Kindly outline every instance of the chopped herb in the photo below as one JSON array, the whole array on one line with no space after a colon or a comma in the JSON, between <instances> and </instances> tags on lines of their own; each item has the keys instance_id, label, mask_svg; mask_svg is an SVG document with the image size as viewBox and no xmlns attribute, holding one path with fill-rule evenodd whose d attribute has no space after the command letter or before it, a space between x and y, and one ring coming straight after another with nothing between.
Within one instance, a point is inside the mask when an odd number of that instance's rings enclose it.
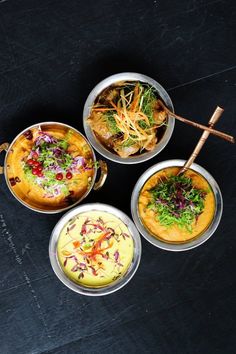
<instances>
[{"instance_id":1,"label":"chopped herb","mask_svg":"<svg viewBox=\"0 0 236 354\"><path fill-rule=\"evenodd\" d=\"M68 146L68 144L66 140L61 140L59 143L59 147L60 147L65 150L67 150Z\"/></svg>"},{"instance_id":2,"label":"chopped herb","mask_svg":"<svg viewBox=\"0 0 236 354\"><path fill-rule=\"evenodd\" d=\"M152 87L148 87L143 93L142 105L142 109L144 113L148 118L149 122L151 126L155 124L155 121L153 116L154 110L154 106L157 101L157 98L155 93L155 89Z\"/></svg>"},{"instance_id":3,"label":"chopped herb","mask_svg":"<svg viewBox=\"0 0 236 354\"><path fill-rule=\"evenodd\" d=\"M99 168L99 161L94 161L93 164L94 169L95 168Z\"/></svg>"},{"instance_id":4,"label":"chopped herb","mask_svg":"<svg viewBox=\"0 0 236 354\"><path fill-rule=\"evenodd\" d=\"M117 127L116 121L114 117L114 113L111 111L109 111L105 113L104 116L106 120L108 127L112 134L116 135L117 134L121 132L121 131L118 126Z\"/></svg>"},{"instance_id":5,"label":"chopped herb","mask_svg":"<svg viewBox=\"0 0 236 354\"><path fill-rule=\"evenodd\" d=\"M129 147L135 144L135 141L131 138L129 138L123 142L122 145L124 147Z\"/></svg>"},{"instance_id":6,"label":"chopped herb","mask_svg":"<svg viewBox=\"0 0 236 354\"><path fill-rule=\"evenodd\" d=\"M147 124L144 120L140 120L139 122L139 126L143 129L145 130L146 129L151 126Z\"/></svg>"}]
</instances>

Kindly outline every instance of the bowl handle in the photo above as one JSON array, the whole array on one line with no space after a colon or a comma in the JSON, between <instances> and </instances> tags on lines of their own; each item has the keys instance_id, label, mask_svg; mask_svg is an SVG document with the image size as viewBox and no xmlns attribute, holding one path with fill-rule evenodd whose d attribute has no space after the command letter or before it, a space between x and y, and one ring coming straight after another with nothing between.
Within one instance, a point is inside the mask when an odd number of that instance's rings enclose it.
<instances>
[{"instance_id":1,"label":"bowl handle","mask_svg":"<svg viewBox=\"0 0 236 354\"><path fill-rule=\"evenodd\" d=\"M9 143L4 143L0 145L0 154L2 151L6 151L7 152L9 145ZM0 166L0 174L3 174L4 169L3 166Z\"/></svg>"},{"instance_id":2,"label":"bowl handle","mask_svg":"<svg viewBox=\"0 0 236 354\"><path fill-rule=\"evenodd\" d=\"M107 163L105 161L101 160L99 160L98 163L98 168L102 169L101 170L100 176L99 180L95 183L93 189L95 190L99 190L104 184L107 177L108 171Z\"/></svg>"}]
</instances>

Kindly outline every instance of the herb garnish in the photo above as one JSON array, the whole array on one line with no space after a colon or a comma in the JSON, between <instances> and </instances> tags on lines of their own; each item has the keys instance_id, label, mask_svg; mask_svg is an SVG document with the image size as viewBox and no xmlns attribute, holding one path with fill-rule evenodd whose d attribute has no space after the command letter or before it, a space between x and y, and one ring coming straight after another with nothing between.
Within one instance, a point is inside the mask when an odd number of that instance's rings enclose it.
<instances>
[{"instance_id":1,"label":"herb garnish","mask_svg":"<svg viewBox=\"0 0 236 354\"><path fill-rule=\"evenodd\" d=\"M157 213L157 217L161 225L169 227L175 224L181 228L185 228L187 231L192 232L192 223L198 219L204 208L204 202L207 192L193 186L193 183L191 178L183 176L170 176L165 180L160 182L153 188L150 191L153 200L149 203L148 207Z\"/></svg>"},{"instance_id":2,"label":"herb garnish","mask_svg":"<svg viewBox=\"0 0 236 354\"><path fill-rule=\"evenodd\" d=\"M75 176L86 170L92 169L93 167L88 166L84 156L72 156L68 151L69 144L68 141L69 134L64 140L58 139L43 131L39 131L38 135L33 143L32 148L27 158L23 163L23 168L26 178L32 183L36 184L45 191L44 197L51 198L62 194L67 197L71 197L71 192L69 189L69 181ZM72 184L76 183L75 179L71 183Z\"/></svg>"},{"instance_id":3,"label":"herb garnish","mask_svg":"<svg viewBox=\"0 0 236 354\"><path fill-rule=\"evenodd\" d=\"M160 106L159 101L159 97L156 89L148 84L135 81L137 82L127 82L120 85L110 87L100 94L92 108L92 112L87 121L97 136L101 138L101 142L106 144L122 157L127 157L136 153L139 151L141 153L145 149L149 151L153 150L162 133L163 129L159 130L161 126L166 125L167 115Z\"/></svg>"},{"instance_id":4,"label":"herb garnish","mask_svg":"<svg viewBox=\"0 0 236 354\"><path fill-rule=\"evenodd\" d=\"M107 125L112 134L115 135L121 132L121 131L118 126L117 127L116 121L113 115L113 111L109 111L105 113L104 112L104 116L106 120Z\"/></svg>"}]
</instances>

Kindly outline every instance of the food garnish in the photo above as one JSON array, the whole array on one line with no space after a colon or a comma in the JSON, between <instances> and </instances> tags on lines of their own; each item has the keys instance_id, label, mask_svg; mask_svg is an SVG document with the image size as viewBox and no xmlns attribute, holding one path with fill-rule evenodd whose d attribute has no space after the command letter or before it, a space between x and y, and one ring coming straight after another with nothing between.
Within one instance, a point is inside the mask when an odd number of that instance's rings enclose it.
<instances>
[{"instance_id":1,"label":"food garnish","mask_svg":"<svg viewBox=\"0 0 236 354\"><path fill-rule=\"evenodd\" d=\"M70 220L66 227L63 240L59 249L58 248L60 262L69 274L72 272L74 278L79 281L88 281L92 278L96 278L93 282L101 285L107 281L113 281L119 278L126 270L132 258L133 246L133 242L131 237L128 232L124 232L124 226L120 220L115 218L109 219L109 214L105 215L94 212L92 214L80 215ZM124 252L128 252L129 248L131 252L126 260L124 256Z\"/></svg>"},{"instance_id":2,"label":"food garnish","mask_svg":"<svg viewBox=\"0 0 236 354\"><path fill-rule=\"evenodd\" d=\"M66 139L58 139L47 133L42 131L39 131L27 158L23 160L23 168L25 175L29 181L37 185L44 190L44 197L50 198L58 196L62 194L66 197L71 195L68 183L74 176L74 183L76 183L76 176L87 170L91 170L93 167L91 164L89 165L83 156L74 156L68 151L69 145Z\"/></svg>"},{"instance_id":3,"label":"food garnish","mask_svg":"<svg viewBox=\"0 0 236 354\"><path fill-rule=\"evenodd\" d=\"M156 144L163 134L163 130L167 123L167 114L160 104L159 98L155 89L151 86L147 84L139 82L125 82L111 86L100 94L92 107L90 116L87 121L99 140L108 148L114 151L120 156L125 158L135 154L153 150Z\"/></svg>"},{"instance_id":4,"label":"food garnish","mask_svg":"<svg viewBox=\"0 0 236 354\"><path fill-rule=\"evenodd\" d=\"M193 222L198 220L199 215L204 211L204 202L207 192L198 188L194 187L192 179L183 175L177 176L172 175L164 180L159 181L157 185L149 191L153 200L148 204L148 208L152 209L157 215L157 217L161 225L168 227L176 224L181 228L185 228L188 232L192 232L192 228Z\"/></svg>"}]
</instances>

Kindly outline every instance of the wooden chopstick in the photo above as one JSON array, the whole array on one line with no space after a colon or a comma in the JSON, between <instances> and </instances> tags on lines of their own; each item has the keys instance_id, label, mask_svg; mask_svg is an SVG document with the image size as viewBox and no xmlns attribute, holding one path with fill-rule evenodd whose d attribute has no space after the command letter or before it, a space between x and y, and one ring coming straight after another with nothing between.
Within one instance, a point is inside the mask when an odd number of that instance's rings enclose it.
<instances>
[{"instance_id":1,"label":"wooden chopstick","mask_svg":"<svg viewBox=\"0 0 236 354\"><path fill-rule=\"evenodd\" d=\"M182 174L189 168L196 158L201 150L207 139L210 134L211 133L207 130L205 130L202 134L193 152L189 158L185 163L184 165L178 173L178 175ZM225 110L218 106L217 106L213 114L208 123L209 127L212 128L216 122L217 122Z\"/></svg>"},{"instance_id":2,"label":"wooden chopstick","mask_svg":"<svg viewBox=\"0 0 236 354\"><path fill-rule=\"evenodd\" d=\"M158 102L165 111L171 116L182 122L197 128L203 130L207 131L212 134L221 138L232 143L235 143L235 138L232 136L220 131L213 129L210 125L208 126L203 125L199 123L189 120L174 113L169 110L160 99Z\"/></svg>"}]
</instances>

